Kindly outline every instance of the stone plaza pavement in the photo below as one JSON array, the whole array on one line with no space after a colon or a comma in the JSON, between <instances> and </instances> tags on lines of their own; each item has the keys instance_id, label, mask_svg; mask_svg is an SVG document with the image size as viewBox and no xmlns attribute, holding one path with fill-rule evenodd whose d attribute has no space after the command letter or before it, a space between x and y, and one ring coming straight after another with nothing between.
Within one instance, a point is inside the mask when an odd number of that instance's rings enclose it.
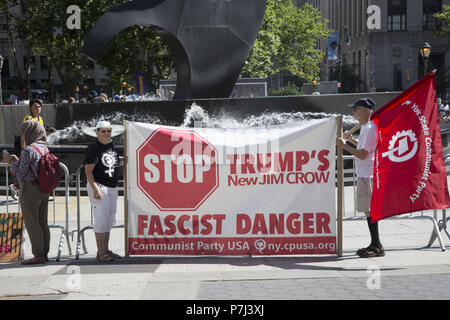
<instances>
[{"instance_id":1,"label":"stone plaza pavement","mask_svg":"<svg viewBox=\"0 0 450 320\"><path fill-rule=\"evenodd\" d=\"M76 236L69 239L72 251L70 256L66 241L63 245L62 256L59 262L55 261L61 230L51 228L52 239L49 264L33 266L22 266L20 262L0 263L0 300L80 300L114 299L138 300L279 300L402 299L427 300L450 299L450 254L449 250L450 240L443 231L442 238L447 250L442 251L437 239L430 248L426 247L433 229L431 219L388 219L380 222L380 236L386 251L386 257L361 259L354 253L357 249L368 245L370 240L366 221L349 219L343 223L343 256L339 258L335 256L226 256L178 257L142 256L125 258L108 263L95 262L96 246L92 229L85 232L88 253L81 252L79 259L75 260ZM124 228L112 229L110 249L124 256ZM50 214L50 223L65 225L64 202L63 196L55 200L55 214ZM81 197L81 227L90 225L89 201L86 197ZM70 197L69 230L76 230L76 198ZM25 244L25 258L32 257L30 244L28 240ZM119 209L117 225L123 224L123 209ZM5 200L0 198L0 211L4 213ZM119 197L119 208L123 208L123 198Z\"/></svg>"}]
</instances>

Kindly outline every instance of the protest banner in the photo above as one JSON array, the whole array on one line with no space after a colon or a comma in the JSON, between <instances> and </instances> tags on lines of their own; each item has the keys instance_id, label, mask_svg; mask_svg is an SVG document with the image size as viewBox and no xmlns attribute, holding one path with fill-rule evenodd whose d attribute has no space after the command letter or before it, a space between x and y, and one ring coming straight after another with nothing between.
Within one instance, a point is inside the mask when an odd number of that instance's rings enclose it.
<instances>
[{"instance_id":1,"label":"protest banner","mask_svg":"<svg viewBox=\"0 0 450 320\"><path fill-rule=\"evenodd\" d=\"M230 129L169 127L135 122L126 122L126 148L128 156L126 167L126 245L129 255L249 255L328 254L336 254L335 145L337 126L333 117L300 124L293 124L263 128Z\"/></svg>"},{"instance_id":2,"label":"protest banner","mask_svg":"<svg viewBox=\"0 0 450 320\"><path fill-rule=\"evenodd\" d=\"M21 213L4 213L0 215L0 262L7 262L20 261L22 253L23 235L23 218Z\"/></svg>"}]
</instances>

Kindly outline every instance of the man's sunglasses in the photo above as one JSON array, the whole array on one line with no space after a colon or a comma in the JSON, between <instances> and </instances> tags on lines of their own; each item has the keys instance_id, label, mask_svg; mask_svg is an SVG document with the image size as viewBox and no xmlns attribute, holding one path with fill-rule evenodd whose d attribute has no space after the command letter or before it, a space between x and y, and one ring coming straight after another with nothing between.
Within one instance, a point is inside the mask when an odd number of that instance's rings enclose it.
<instances>
[{"instance_id":1,"label":"man's sunglasses","mask_svg":"<svg viewBox=\"0 0 450 320\"><path fill-rule=\"evenodd\" d=\"M102 129L98 131L101 133L111 133L111 129Z\"/></svg>"}]
</instances>

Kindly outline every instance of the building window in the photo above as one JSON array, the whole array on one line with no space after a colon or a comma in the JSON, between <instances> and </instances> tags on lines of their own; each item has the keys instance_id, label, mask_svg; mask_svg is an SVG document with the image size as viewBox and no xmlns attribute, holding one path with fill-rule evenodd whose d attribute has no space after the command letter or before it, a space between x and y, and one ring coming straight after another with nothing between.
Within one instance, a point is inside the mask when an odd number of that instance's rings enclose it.
<instances>
[{"instance_id":1,"label":"building window","mask_svg":"<svg viewBox=\"0 0 450 320\"><path fill-rule=\"evenodd\" d=\"M48 70L48 60L46 56L41 56L40 59L41 66L41 70Z\"/></svg>"},{"instance_id":2,"label":"building window","mask_svg":"<svg viewBox=\"0 0 450 320\"><path fill-rule=\"evenodd\" d=\"M29 63L30 70L35 70L36 68L36 61L35 56L31 56L30 59L30 65ZM28 60L27 56L23 56L23 60L24 68L27 68L28 64Z\"/></svg>"},{"instance_id":3,"label":"building window","mask_svg":"<svg viewBox=\"0 0 450 320\"><path fill-rule=\"evenodd\" d=\"M393 90L398 91L402 91L402 65L400 64L394 64L393 73Z\"/></svg>"},{"instance_id":4,"label":"building window","mask_svg":"<svg viewBox=\"0 0 450 320\"><path fill-rule=\"evenodd\" d=\"M407 1L405 0L388 0L388 31L406 31L406 25Z\"/></svg>"},{"instance_id":5,"label":"building window","mask_svg":"<svg viewBox=\"0 0 450 320\"><path fill-rule=\"evenodd\" d=\"M6 19L4 15L2 14L0 14L0 31L8 31L8 24L6 23Z\"/></svg>"},{"instance_id":6,"label":"building window","mask_svg":"<svg viewBox=\"0 0 450 320\"><path fill-rule=\"evenodd\" d=\"M9 68L9 59L6 57L4 58L3 67L1 71L1 74L2 78L8 78L10 77Z\"/></svg>"},{"instance_id":7,"label":"building window","mask_svg":"<svg viewBox=\"0 0 450 320\"><path fill-rule=\"evenodd\" d=\"M90 70L94 70L95 68L95 63L91 60L89 59L87 62L87 69Z\"/></svg>"},{"instance_id":8,"label":"building window","mask_svg":"<svg viewBox=\"0 0 450 320\"><path fill-rule=\"evenodd\" d=\"M424 0L423 3L423 30L435 30L439 29L441 25L440 20L436 18L433 16L435 13L442 12L442 0Z\"/></svg>"}]
</instances>

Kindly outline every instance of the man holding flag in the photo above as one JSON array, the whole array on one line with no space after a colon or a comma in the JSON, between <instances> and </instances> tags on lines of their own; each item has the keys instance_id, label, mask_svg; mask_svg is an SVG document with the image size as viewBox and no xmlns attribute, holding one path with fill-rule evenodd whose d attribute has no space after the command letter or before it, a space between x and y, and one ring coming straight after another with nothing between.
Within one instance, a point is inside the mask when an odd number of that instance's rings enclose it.
<instances>
[{"instance_id":1,"label":"man holding flag","mask_svg":"<svg viewBox=\"0 0 450 320\"><path fill-rule=\"evenodd\" d=\"M353 115L362 124L360 138L356 149L345 144L345 140L338 138L337 145L348 151L357 158L356 167L358 177L357 202L361 196L360 191L360 181L358 171L358 160L363 160L372 157L371 149L373 145L369 143L360 144L362 139L367 140L366 134L371 142L377 140L374 156L373 179L373 190L369 210L369 214L365 211L372 239L371 245L367 248L358 250L358 255L362 257L384 256L384 249L379 242L377 221L397 215L425 210L450 208L450 200L441 141L439 115L437 108L435 74L435 70L430 72L421 79L385 105L370 116L375 105L360 116L358 106L362 103L358 102L353 106ZM348 133L344 133L344 138L356 145L354 140ZM371 127L370 132L364 129L365 125ZM370 105L369 99L364 99Z\"/></svg>"},{"instance_id":2,"label":"man holding flag","mask_svg":"<svg viewBox=\"0 0 450 320\"><path fill-rule=\"evenodd\" d=\"M379 239L378 222L371 221L370 212L370 205L372 193L372 185L374 165L374 158L378 140L378 131L374 122L369 121L376 104L371 98L364 98L357 101L352 105L353 115L361 126L360 134L357 142L348 131L344 132L344 139L340 138L337 139L337 145L341 147L356 157L355 166L357 178L356 205L356 211L365 213L371 237L371 242L369 246L358 250L357 253L359 256L364 258L385 256L384 249ZM346 144L346 140L355 146L355 147Z\"/></svg>"}]
</instances>

